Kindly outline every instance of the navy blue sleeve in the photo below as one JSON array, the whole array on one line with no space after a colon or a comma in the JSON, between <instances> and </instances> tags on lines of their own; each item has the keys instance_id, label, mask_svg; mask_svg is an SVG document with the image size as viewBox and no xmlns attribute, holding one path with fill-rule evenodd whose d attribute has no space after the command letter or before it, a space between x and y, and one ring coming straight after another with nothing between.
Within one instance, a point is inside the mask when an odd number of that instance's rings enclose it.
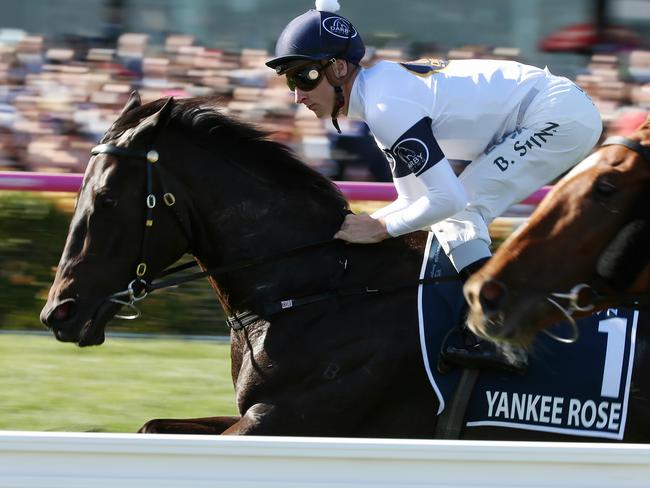
<instances>
[{"instance_id":1,"label":"navy blue sleeve","mask_svg":"<svg viewBox=\"0 0 650 488\"><path fill-rule=\"evenodd\" d=\"M421 174L445 157L433 134L431 127L431 119L428 117L424 117L404 133L389 150L385 150L391 169L394 178L399 178L412 173L416 176Z\"/></svg>"}]
</instances>

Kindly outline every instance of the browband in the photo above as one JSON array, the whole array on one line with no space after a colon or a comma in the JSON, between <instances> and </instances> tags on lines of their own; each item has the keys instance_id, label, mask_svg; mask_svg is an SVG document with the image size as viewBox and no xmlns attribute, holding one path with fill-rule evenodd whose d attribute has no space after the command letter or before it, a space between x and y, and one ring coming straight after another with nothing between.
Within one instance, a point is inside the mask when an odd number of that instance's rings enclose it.
<instances>
[{"instance_id":1,"label":"browband","mask_svg":"<svg viewBox=\"0 0 650 488\"><path fill-rule=\"evenodd\" d=\"M131 157L145 159L152 163L158 161L158 152L151 150L146 150L148 151L121 147L111 144L101 144L91 148L91 155L106 154L117 156Z\"/></svg>"}]
</instances>

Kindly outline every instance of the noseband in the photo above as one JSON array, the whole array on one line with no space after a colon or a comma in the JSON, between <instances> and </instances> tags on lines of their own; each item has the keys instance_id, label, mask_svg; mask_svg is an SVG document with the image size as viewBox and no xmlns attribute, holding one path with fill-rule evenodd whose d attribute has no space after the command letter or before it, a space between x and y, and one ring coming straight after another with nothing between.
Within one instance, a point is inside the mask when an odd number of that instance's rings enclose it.
<instances>
[{"instance_id":1,"label":"noseband","mask_svg":"<svg viewBox=\"0 0 650 488\"><path fill-rule=\"evenodd\" d=\"M560 311L571 325L573 333L572 337L566 338L560 337L546 330L547 334L560 342L571 343L575 342L579 336L579 331L573 315L576 312L590 312L598 305L608 301L614 301L621 302L620 306L636 308L640 306L647 308L650 304L650 296L646 294L633 295L619 294L600 294L590 284L583 283L575 285L568 293L551 293L551 297L545 299ZM600 146L620 145L624 146L640 155L646 162L650 163L650 149L638 142L622 136L613 136L606 139ZM556 299L567 300L567 306L562 306Z\"/></svg>"}]
</instances>

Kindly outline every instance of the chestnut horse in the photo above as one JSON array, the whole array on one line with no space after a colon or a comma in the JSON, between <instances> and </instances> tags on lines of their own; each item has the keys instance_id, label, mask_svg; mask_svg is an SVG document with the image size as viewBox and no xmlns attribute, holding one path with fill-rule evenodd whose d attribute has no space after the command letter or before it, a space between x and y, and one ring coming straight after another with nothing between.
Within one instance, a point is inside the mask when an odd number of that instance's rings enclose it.
<instances>
[{"instance_id":1,"label":"chestnut horse","mask_svg":"<svg viewBox=\"0 0 650 488\"><path fill-rule=\"evenodd\" d=\"M465 284L465 294L471 308L470 326L478 335L527 344L537 332L555 322L611 307L646 308L650 305L650 118L628 137L611 137L596 151L556 184L525 224L509 237L482 269Z\"/></svg>"},{"instance_id":2,"label":"chestnut horse","mask_svg":"<svg viewBox=\"0 0 650 488\"><path fill-rule=\"evenodd\" d=\"M160 419L147 422L140 432L429 438L435 435L439 402L423 364L418 323L418 286L428 234L419 232L373 245L348 245L332 238L349 210L347 202L332 182L303 164L283 146L267 139L264 133L220 114L209 99L161 100L142 105L136 93L92 152L57 272L41 317L59 340L85 346L102 344L105 326L124 304L133 309L175 261L190 252L204 269L234 327L231 336L231 370L239 416L186 419ZM650 403L650 386L636 382L636 396L631 399L622 440L642 442L650 439L646 405ZM479 425L466 435L477 438L575 439L547 428L545 432L520 430L516 427L498 431ZM430 312L443 334L460 318L442 310ZM505 395L498 401L494 389L488 393L491 410L502 415ZM532 408L539 407L541 419L550 400L526 394ZM449 282L454 296L442 306L463 302L458 283ZM608 402L612 422L617 422L624 407ZM549 392L561 381L544 379ZM498 374L496 390L503 390L504 374ZM649 356L639 351L640 371ZM432 284L431 297L439 288Z\"/></svg>"}]
</instances>

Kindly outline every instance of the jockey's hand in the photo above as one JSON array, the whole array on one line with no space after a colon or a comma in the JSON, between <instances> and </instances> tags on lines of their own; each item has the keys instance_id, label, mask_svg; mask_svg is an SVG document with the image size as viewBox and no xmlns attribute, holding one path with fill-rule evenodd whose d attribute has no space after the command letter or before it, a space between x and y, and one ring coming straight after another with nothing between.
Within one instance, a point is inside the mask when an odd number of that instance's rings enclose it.
<instances>
[{"instance_id":1,"label":"jockey's hand","mask_svg":"<svg viewBox=\"0 0 650 488\"><path fill-rule=\"evenodd\" d=\"M385 223L381 220L373 218L366 214L348 214L345 219L339 231L334 236L335 239L340 239L352 243L366 244L373 243L378 243L392 236L387 232Z\"/></svg>"}]
</instances>

